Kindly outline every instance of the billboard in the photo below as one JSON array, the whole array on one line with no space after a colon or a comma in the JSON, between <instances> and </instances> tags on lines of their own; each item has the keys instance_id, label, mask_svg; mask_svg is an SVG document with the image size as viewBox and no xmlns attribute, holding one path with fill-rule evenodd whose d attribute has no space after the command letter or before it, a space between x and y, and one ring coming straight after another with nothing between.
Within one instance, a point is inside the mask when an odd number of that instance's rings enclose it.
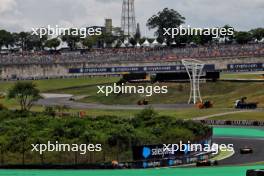
<instances>
[{"instance_id":1,"label":"billboard","mask_svg":"<svg viewBox=\"0 0 264 176\"><path fill-rule=\"evenodd\" d=\"M186 71L184 66L182 65L175 65L171 66L140 66L122 67L100 67L82 68L73 68L69 69L69 73L74 74L93 74L106 73L110 74L127 72L132 73L147 73L166 72L184 72ZM211 64L209 65L205 65L204 70L205 71L215 71L215 65Z\"/></svg>"},{"instance_id":2,"label":"billboard","mask_svg":"<svg viewBox=\"0 0 264 176\"><path fill-rule=\"evenodd\" d=\"M166 73L157 73L156 76L155 81L162 82L166 81L183 80L189 80L189 76L187 72L170 72ZM218 80L220 77L220 72L218 71L207 71L205 75L201 76L201 79L212 80Z\"/></svg>"},{"instance_id":3,"label":"billboard","mask_svg":"<svg viewBox=\"0 0 264 176\"><path fill-rule=\"evenodd\" d=\"M241 64L228 64L227 69L229 70L227 71L241 72L245 72L249 71L247 72L254 71L264 71L264 63L245 63Z\"/></svg>"},{"instance_id":4,"label":"billboard","mask_svg":"<svg viewBox=\"0 0 264 176\"><path fill-rule=\"evenodd\" d=\"M184 155L184 153L176 153L172 154L171 152L167 151L164 150L164 146L162 145L149 145L147 146L143 146L133 147L133 157L134 161L151 160L156 159L162 159L175 158L177 156Z\"/></svg>"},{"instance_id":5,"label":"billboard","mask_svg":"<svg viewBox=\"0 0 264 176\"><path fill-rule=\"evenodd\" d=\"M133 147L132 152L133 150L133 157L134 161L142 161L155 160L180 159L187 158L193 156L202 156L201 153L204 153L203 150L206 146L211 146L212 142L210 138L206 139L204 139L204 140L194 145L199 145L201 146L200 150L202 151L191 151L190 148L192 146L185 144L182 145L185 147L181 148L184 150L180 150L176 146L177 150L174 150L174 145L180 146L179 144L167 145L168 148L169 146L169 150L163 145L155 145L137 146Z\"/></svg>"},{"instance_id":6,"label":"billboard","mask_svg":"<svg viewBox=\"0 0 264 176\"><path fill-rule=\"evenodd\" d=\"M234 121L228 120L202 120L199 122L209 125L222 125L239 126L264 126L264 121L260 121L246 120L232 120Z\"/></svg>"}]
</instances>

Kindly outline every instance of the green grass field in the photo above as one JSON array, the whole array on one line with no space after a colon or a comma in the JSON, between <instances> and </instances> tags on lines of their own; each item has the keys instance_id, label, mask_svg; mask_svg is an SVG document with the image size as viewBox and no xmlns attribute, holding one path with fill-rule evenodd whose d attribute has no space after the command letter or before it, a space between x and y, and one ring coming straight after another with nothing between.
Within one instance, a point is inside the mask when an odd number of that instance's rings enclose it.
<instances>
[{"instance_id":1,"label":"green grass field","mask_svg":"<svg viewBox=\"0 0 264 176\"><path fill-rule=\"evenodd\" d=\"M107 78L101 77L95 78L89 78L67 79L41 80L34 82L42 92L62 93L85 96L85 98L79 101L89 103L116 104L136 104L138 100L146 98L153 104L163 104L186 103L189 97L189 90L190 88L189 83L185 83L181 84L177 83L172 83L154 84L160 86L168 85L168 91L169 91L166 95L162 94L157 95L157 94L150 97L146 97L145 95L134 94L126 95L111 95L108 97L102 94L97 94L98 89L97 86L99 84L112 83L116 82L121 78L115 77L111 77ZM264 107L264 83L250 82L251 83L223 82L220 81L215 83L212 82L201 84L201 92L204 100L209 100L213 101L215 107L226 108L232 108L235 101L240 98L245 96L248 97L248 101L258 102L260 103L260 107ZM0 82L0 92L6 92L15 82ZM12 104L12 102L5 102L8 104ZM146 86L151 84L141 84Z\"/></svg>"},{"instance_id":2,"label":"green grass field","mask_svg":"<svg viewBox=\"0 0 264 176\"><path fill-rule=\"evenodd\" d=\"M103 84L115 82L119 80L121 78L115 77L107 77L109 78L101 77L97 77L93 78L79 78L73 79L75 78L69 79L59 79L41 80L37 80L33 81L37 86L37 87L42 93L45 92L49 92L63 89L67 89L68 88L73 89L79 87L85 87L94 86L98 84ZM0 94L2 93L6 94L11 87L15 84L15 80L11 82L0 82ZM18 104L13 100L1 99L0 97L0 103L4 104L7 108L15 109L19 108ZM35 107L32 109L37 110L43 110L39 107ZM21 81L24 82L31 82L29 81Z\"/></svg>"},{"instance_id":3,"label":"green grass field","mask_svg":"<svg viewBox=\"0 0 264 176\"><path fill-rule=\"evenodd\" d=\"M136 104L138 100L145 98L153 104L164 104L187 103L189 96L189 90L190 88L188 83L178 84L180 83L164 83L162 84L156 84L154 85L164 86L164 85L168 86L168 94L165 95L161 94L157 94L150 97L146 97L143 95L134 94L124 95L111 95L108 97L102 94L97 94L98 90L96 86L85 87L69 89L63 89L51 92L64 93L78 95L84 95L87 97L79 101L89 103L115 104ZM215 83L211 82L202 84L201 87L201 92L204 100L209 100L214 102L214 106L220 108L231 108L234 106L234 102L244 96L248 97L248 101L259 102L259 107L264 107L264 83L242 83L222 82L220 81Z\"/></svg>"},{"instance_id":4,"label":"green grass field","mask_svg":"<svg viewBox=\"0 0 264 176\"><path fill-rule=\"evenodd\" d=\"M72 87L77 87L88 86L97 84L101 84L115 82L119 80L121 78L115 77L102 77L88 78L82 77L84 78L79 78L63 79L59 79L41 80L37 80L33 81L37 86L40 90L42 92L50 91L54 90L67 88ZM11 82L0 82L0 92L5 92L9 90L12 85L14 85L15 82L13 81ZM28 82L30 81L25 81Z\"/></svg>"}]
</instances>

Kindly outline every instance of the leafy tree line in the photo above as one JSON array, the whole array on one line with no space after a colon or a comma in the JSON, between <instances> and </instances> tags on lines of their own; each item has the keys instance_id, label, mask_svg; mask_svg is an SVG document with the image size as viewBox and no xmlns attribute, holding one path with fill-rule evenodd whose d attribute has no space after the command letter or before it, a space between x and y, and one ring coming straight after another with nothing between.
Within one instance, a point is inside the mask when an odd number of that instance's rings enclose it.
<instances>
[{"instance_id":1,"label":"leafy tree line","mask_svg":"<svg viewBox=\"0 0 264 176\"><path fill-rule=\"evenodd\" d=\"M112 160L125 161L132 161L132 146L169 143L176 143L181 140L185 141L189 140L193 140L198 137L203 136L210 132L210 128L201 124L189 121L180 121L168 116L159 116L153 109L146 109L141 112L131 119L122 118L113 116L102 116L95 118L89 117L83 118L69 117L61 118L47 115L46 113L38 113L4 110L0 110L0 162L2 165L9 164L47 164L70 163L70 164L85 163L112 162ZM47 144L48 140L54 143L56 141L67 144L102 144L104 150L98 153L94 152L90 152L84 155L74 152L48 152L41 155L36 152L31 152L31 144Z\"/></svg>"},{"instance_id":2,"label":"leafy tree line","mask_svg":"<svg viewBox=\"0 0 264 176\"><path fill-rule=\"evenodd\" d=\"M72 163L87 163L108 162L113 160L124 161L128 161L132 160L132 146L171 143L176 143L181 140L185 141L192 140L205 136L211 131L210 127L190 121L181 121L169 116L160 116L152 109L146 109L141 112L131 119L117 117L115 116L102 116L95 118L89 117L81 118L70 116L62 118L61 114L66 108L62 107L57 109L59 113L54 112L56 108L48 107L42 112L31 112L30 110L34 101L40 98L36 85L30 82L18 82L8 91L8 98L15 98L22 108L18 111L12 111L0 105L0 162L2 165L7 164L34 164L38 163L43 164ZM103 144L103 151L98 153L91 152L81 156L79 152L52 152L41 155L35 152L31 152L32 147L31 144L47 144L49 140L54 143L57 141L62 144Z\"/></svg>"},{"instance_id":3,"label":"leafy tree line","mask_svg":"<svg viewBox=\"0 0 264 176\"><path fill-rule=\"evenodd\" d=\"M170 10L165 8L162 12L160 12L156 15L153 16L148 20L147 25L150 29L157 29L155 35L160 43L164 42L166 40L168 44L172 43L174 41L168 37L167 38L163 36L164 32L163 28L176 28L185 23L185 17L181 16L178 12L172 9ZM98 47L102 48L106 46L111 46L116 41L116 47L120 47L122 42L126 40L126 36L123 35L119 36L113 36L112 34L104 33L100 36L90 36L86 38L82 39L78 36L72 36L70 35L62 36L62 41L65 41L72 51L77 48L76 43L80 42L84 46L88 48L92 48L96 43ZM261 41L264 37L264 28L258 28L247 31L235 31L233 36L219 36L224 39L224 43L229 44L235 42L239 44L246 44L252 41L256 40ZM199 35L188 36L187 34L183 36L179 36L175 39L177 43L191 43L193 42L200 45L209 44L213 42L213 36ZM147 38L151 43L156 39L143 37L140 32L141 31L137 31L135 36L129 38L129 42L134 46L138 43L143 44ZM222 28L228 29L233 27L229 25L222 26Z\"/></svg>"},{"instance_id":4,"label":"leafy tree line","mask_svg":"<svg viewBox=\"0 0 264 176\"><path fill-rule=\"evenodd\" d=\"M164 36L164 28L177 28L181 25L185 24L185 17L184 17L178 12L173 9L166 8L149 18L147 22L147 26L151 29L156 29L155 34L160 42L166 40L171 43L174 39L173 39L169 36ZM264 28L258 28L248 31L235 31L234 35L232 36L220 36L221 38L225 38L225 43L231 43L235 42L239 44L245 44L251 41L256 40L260 41L260 40L264 38ZM213 36L199 35L187 36L189 35L186 35L182 36L177 36L175 40L176 40L177 43L189 43L193 42L197 44L209 44L213 42ZM233 30L233 26L226 25L222 27L226 29L232 28Z\"/></svg>"},{"instance_id":5,"label":"leafy tree line","mask_svg":"<svg viewBox=\"0 0 264 176\"><path fill-rule=\"evenodd\" d=\"M109 46L117 41L116 45L117 47L121 45L120 42L125 40L126 36L123 35L119 36L115 36L110 33L103 32L103 34L99 36L89 36L83 39L79 36L69 34L65 35L52 39L48 39L48 35L41 38L37 35L31 35L31 32L12 33L3 29L0 29L0 51L3 46L13 46L15 45L19 47L24 51L35 50L42 50L46 47L56 50L59 45L60 45L61 41L66 42L71 50L77 49L77 43L82 43L84 47L90 48L95 45L99 47ZM173 9L166 8L149 18L147 22L147 26L151 29L155 29L156 30L155 34L158 39L158 41L162 43L166 39L168 43L172 42L172 38L163 36L164 31L163 28L176 28L185 23L185 17L180 14L180 13ZM235 42L241 44L245 44L251 41L256 40L260 40L264 38L264 28L258 28L247 31L235 31L234 36L219 36L225 39L225 43L230 43ZM213 36L207 36L203 35L191 36L186 35L184 36L179 36L175 39L177 43L189 43L193 42L197 44L210 44L213 40ZM141 36L139 28L134 36L130 38L130 42L134 45L138 42L143 43L145 38ZM233 28L232 26L226 25L222 28Z\"/></svg>"},{"instance_id":6,"label":"leafy tree line","mask_svg":"<svg viewBox=\"0 0 264 176\"><path fill-rule=\"evenodd\" d=\"M28 32L12 33L3 29L0 29L0 50L4 47L11 47L15 46L19 47L23 51L31 51L29 50L43 51L45 47L55 50L57 50L58 46L60 46L61 42L66 42L71 50L75 50L78 48L77 44L80 43L84 46L88 48L90 48L96 44L98 44L98 47L104 47L104 44L109 45L113 43L115 41L121 39L119 40L124 40L125 36L121 36L117 37L110 34L104 33L100 36L90 36L85 38L81 38L81 36L77 35L68 34L56 37L56 38L49 39L47 35L46 36L42 36L42 38L41 39L39 35L34 34L33 36L31 32Z\"/></svg>"},{"instance_id":7,"label":"leafy tree line","mask_svg":"<svg viewBox=\"0 0 264 176\"><path fill-rule=\"evenodd\" d=\"M33 35L32 36L30 32L28 32L12 33L2 29L1 31L0 29L0 51L3 46L7 47L12 46L17 46L23 50L24 51L33 50L31 49L41 50L45 47L45 43L47 40L47 36L45 36L41 38L39 36Z\"/></svg>"}]
</instances>

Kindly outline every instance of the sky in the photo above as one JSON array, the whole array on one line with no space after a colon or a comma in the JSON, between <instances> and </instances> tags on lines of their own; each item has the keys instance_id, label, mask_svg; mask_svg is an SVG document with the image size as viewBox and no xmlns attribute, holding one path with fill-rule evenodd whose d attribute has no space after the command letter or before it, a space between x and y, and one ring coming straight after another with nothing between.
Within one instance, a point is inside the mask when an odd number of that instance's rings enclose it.
<instances>
[{"instance_id":1,"label":"sky","mask_svg":"<svg viewBox=\"0 0 264 176\"><path fill-rule=\"evenodd\" d=\"M61 27L85 27L97 25L104 26L104 18L112 18L114 26L118 27L121 23L121 18L122 0L0 0L0 29L5 29L13 32L24 31L29 31L33 28L59 25ZM234 27L238 30L247 30L258 27L264 27L264 0L135 0L136 17L136 21L140 23L142 35L152 36L153 32L148 30L146 26L147 20L153 15L165 8L173 8L186 18L186 25L190 25L192 27L221 27L228 24Z\"/></svg>"}]
</instances>

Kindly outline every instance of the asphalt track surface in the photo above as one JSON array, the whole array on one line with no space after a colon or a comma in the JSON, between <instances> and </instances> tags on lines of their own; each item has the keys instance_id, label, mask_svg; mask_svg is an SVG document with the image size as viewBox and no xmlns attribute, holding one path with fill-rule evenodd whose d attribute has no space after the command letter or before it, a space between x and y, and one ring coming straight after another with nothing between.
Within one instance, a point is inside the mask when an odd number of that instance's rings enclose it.
<instances>
[{"instance_id":1,"label":"asphalt track surface","mask_svg":"<svg viewBox=\"0 0 264 176\"><path fill-rule=\"evenodd\" d=\"M115 110L141 110L150 107L160 110L167 110L180 109L193 108L194 106L195 105L189 104L151 104L146 106L132 105L118 105L120 104L112 105L108 105L93 103L85 103L74 101L70 99L75 96L68 94L43 94L41 95L45 97L34 104L45 106L49 106L64 105L69 107L73 109L94 109ZM225 115L251 111L264 111L264 109L259 109L257 110L239 110L210 115L202 117L197 117L196 120L203 120L209 118L211 118L217 116L221 116Z\"/></svg>"},{"instance_id":2,"label":"asphalt track surface","mask_svg":"<svg viewBox=\"0 0 264 176\"><path fill-rule=\"evenodd\" d=\"M192 108L193 106L194 105L184 104L155 104L146 106L132 105L111 105L95 104L83 103L74 101L70 101L70 98L68 97L59 97L55 98L48 98L39 100L36 104L38 105L47 106L61 105L65 105L71 108L76 109L96 109L115 110L137 110L144 109L148 107L152 107L156 109L162 110L171 109L175 109Z\"/></svg>"},{"instance_id":3,"label":"asphalt track surface","mask_svg":"<svg viewBox=\"0 0 264 176\"><path fill-rule=\"evenodd\" d=\"M216 137L218 138L214 138L213 141L218 144L232 144L234 145L235 153L230 157L219 162L220 165L237 165L249 163L253 163L260 162L264 161L264 138L255 139L253 138L243 138L225 137ZM249 147L253 149L253 153L251 154L243 154L245 155L240 154L240 148L244 148L245 147Z\"/></svg>"}]
</instances>

